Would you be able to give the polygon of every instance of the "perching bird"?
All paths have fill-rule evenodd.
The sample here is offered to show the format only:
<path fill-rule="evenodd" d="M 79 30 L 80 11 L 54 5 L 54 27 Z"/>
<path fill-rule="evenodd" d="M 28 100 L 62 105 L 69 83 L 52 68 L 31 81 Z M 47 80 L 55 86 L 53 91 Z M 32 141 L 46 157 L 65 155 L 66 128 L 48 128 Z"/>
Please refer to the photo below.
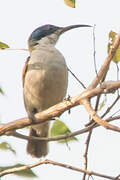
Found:
<path fill-rule="evenodd" d="M 65 97 L 68 83 L 68 71 L 67 66 L 65 60 L 63 56 L 55 47 L 55 45 L 60 35 L 69 30 L 80 27 L 91 27 L 88 25 L 75 25 L 64 27 L 59 27 L 52 25 L 45 25 L 40 27 L 33 31 L 28 40 L 28 44 L 30 53 L 30 57 L 27 60 L 24 68 L 23 75 L 23 88 L 24 102 L 27 113 L 30 120 L 34 122 L 35 119 L 34 114 L 42 111 L 62 101 Z M 29 140 L 27 147 L 27 152 L 34 157 L 41 157 L 47 155 L 48 151 L 48 145 L 47 141 L 35 141 Z M 41 124 L 33 125 L 30 128 L 30 132 L 29 136 L 44 137 L 48 137 L 49 125 L 49 121 Z"/>

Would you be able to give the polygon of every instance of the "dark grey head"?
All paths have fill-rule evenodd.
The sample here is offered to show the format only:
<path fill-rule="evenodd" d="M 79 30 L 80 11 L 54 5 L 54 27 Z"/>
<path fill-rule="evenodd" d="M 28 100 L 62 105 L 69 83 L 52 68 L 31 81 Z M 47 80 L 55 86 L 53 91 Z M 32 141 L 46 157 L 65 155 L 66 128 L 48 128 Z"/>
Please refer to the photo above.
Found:
<path fill-rule="evenodd" d="M 74 28 L 83 27 L 92 27 L 89 25 L 73 25 L 65 27 L 60 27 L 48 24 L 46 25 L 42 25 L 44 26 L 39 27 L 33 31 L 28 40 L 29 49 L 30 48 L 31 48 L 36 45 L 40 43 L 39 42 L 47 37 L 48 37 L 49 41 L 50 42 L 45 41 L 48 43 L 55 44 L 61 34 L 65 32 Z"/>
<path fill-rule="evenodd" d="M 44 25 L 40 27 L 39 27 L 33 31 L 29 38 L 29 41 L 34 40 L 32 41 L 37 41 L 45 37 L 46 36 L 47 36 L 53 33 L 57 30 L 59 29 L 59 27 L 52 25 L 47 24 L 49 25 Z"/>

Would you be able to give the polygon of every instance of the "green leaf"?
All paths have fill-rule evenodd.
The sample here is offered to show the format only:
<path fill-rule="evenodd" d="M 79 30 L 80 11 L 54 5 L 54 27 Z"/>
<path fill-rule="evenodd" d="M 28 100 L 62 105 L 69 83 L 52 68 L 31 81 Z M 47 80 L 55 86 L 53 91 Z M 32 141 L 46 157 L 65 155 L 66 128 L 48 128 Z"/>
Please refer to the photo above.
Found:
<path fill-rule="evenodd" d="M 105 103 L 104 99 L 103 101 L 100 105 L 98 109 L 99 112 L 103 107 L 104 107 Z"/>
<path fill-rule="evenodd" d="M 70 129 L 61 121 L 59 120 L 55 120 L 55 122 L 54 122 L 52 127 L 50 131 L 50 136 L 53 137 L 54 137 L 67 134 L 71 133 Z M 73 141 L 78 139 L 75 137 L 70 137 L 69 139 L 68 137 L 66 141 L 66 139 L 64 140 L 60 140 L 57 142 L 61 143 L 65 143 L 69 141 Z"/>
<path fill-rule="evenodd" d="M 6 44 L 1 42 L 0 43 L 0 49 L 2 49 L 2 50 L 10 47 Z"/>
<path fill-rule="evenodd" d="M 117 33 L 111 30 L 109 34 L 109 38 L 108 49 L 108 53 L 110 49 L 112 49 L 113 44 L 115 40 Z M 113 62 L 117 64 L 120 60 L 120 45 L 119 45 L 114 56 L 112 60 L 113 60 Z"/>
<path fill-rule="evenodd" d="M 64 3 L 68 6 L 72 8 L 75 8 L 75 0 L 64 0 Z"/>
<path fill-rule="evenodd" d="M 0 88 L 0 94 L 4 95 L 4 93 L 1 87 Z"/>
<path fill-rule="evenodd" d="M 16 154 L 16 152 L 11 146 L 11 145 L 6 142 L 2 142 L 1 144 L 0 142 L 0 150 L 5 150 L 3 151 L 8 150 L 9 150 L 15 154 Z"/>
<path fill-rule="evenodd" d="M 37 175 L 30 169 L 26 169 L 28 170 L 25 170 L 13 173 L 19 176 L 21 176 L 29 178 L 37 177 Z M 0 171 L 5 171 L 3 170 L 14 168 L 18 168 L 26 165 L 22 164 L 19 164 L 18 162 L 18 164 L 11 166 L 4 167 L 0 167 Z"/>

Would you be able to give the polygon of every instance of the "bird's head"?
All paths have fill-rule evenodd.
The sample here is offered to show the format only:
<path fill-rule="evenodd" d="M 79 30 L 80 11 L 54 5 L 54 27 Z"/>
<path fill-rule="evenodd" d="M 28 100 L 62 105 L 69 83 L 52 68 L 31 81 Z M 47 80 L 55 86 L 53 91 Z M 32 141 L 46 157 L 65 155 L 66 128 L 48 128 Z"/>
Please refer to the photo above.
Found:
<path fill-rule="evenodd" d="M 39 27 L 33 31 L 28 40 L 28 44 L 30 52 L 32 50 L 33 50 L 36 45 L 45 45 L 43 44 L 48 45 L 55 45 L 60 35 L 69 30 L 74 29 L 72 28 L 85 27 L 93 27 L 89 25 L 72 25 L 65 27 L 60 27 L 48 24 L 46 25 L 42 25 L 44 26 Z"/>

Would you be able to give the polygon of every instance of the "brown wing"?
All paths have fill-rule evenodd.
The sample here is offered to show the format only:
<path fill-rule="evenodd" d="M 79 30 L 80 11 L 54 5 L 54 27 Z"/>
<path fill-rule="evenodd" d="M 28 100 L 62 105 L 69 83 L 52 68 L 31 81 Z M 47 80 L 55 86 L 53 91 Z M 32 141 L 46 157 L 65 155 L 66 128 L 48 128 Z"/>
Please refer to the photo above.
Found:
<path fill-rule="evenodd" d="M 30 59 L 30 57 L 28 57 L 25 63 L 24 68 L 22 74 L 22 82 L 24 88 L 24 86 L 25 76 L 27 71 L 28 65 L 28 63 Z"/>

